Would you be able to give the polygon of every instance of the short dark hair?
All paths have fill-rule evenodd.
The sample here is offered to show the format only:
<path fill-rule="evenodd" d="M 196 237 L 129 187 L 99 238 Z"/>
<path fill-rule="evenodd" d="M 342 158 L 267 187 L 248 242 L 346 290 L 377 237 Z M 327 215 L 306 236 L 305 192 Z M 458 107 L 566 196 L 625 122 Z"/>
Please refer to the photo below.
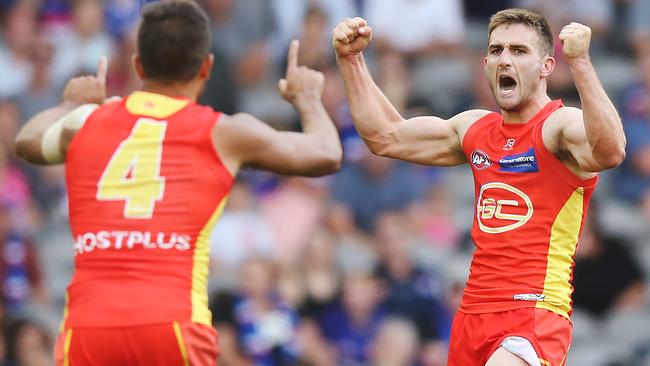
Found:
<path fill-rule="evenodd" d="M 501 25 L 519 24 L 523 24 L 530 27 L 536 31 L 540 37 L 542 49 L 545 53 L 552 56 L 554 53 L 554 39 L 550 29 L 550 27 L 545 17 L 532 11 L 524 9 L 513 8 L 500 11 L 494 14 L 490 19 L 488 30 L 488 40 L 495 28 Z"/>
<path fill-rule="evenodd" d="M 207 15 L 193 0 L 166 0 L 147 4 L 143 9 L 138 33 L 137 46 L 146 79 L 153 79 L 167 82 L 188 81 L 195 77 L 205 57 L 209 54 L 211 42 L 209 21 Z"/>

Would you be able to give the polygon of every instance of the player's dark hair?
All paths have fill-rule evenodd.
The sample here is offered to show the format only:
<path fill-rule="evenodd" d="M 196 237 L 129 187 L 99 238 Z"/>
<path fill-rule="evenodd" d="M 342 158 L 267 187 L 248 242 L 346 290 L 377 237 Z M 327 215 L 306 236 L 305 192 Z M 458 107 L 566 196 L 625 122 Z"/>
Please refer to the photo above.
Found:
<path fill-rule="evenodd" d="M 500 11 L 494 14 L 490 19 L 488 30 L 488 41 L 494 29 L 500 25 L 523 24 L 530 27 L 536 31 L 540 37 L 542 49 L 545 53 L 552 56 L 554 53 L 554 39 L 549 26 L 548 22 L 545 17 L 537 13 L 524 9 L 513 8 Z"/>
<path fill-rule="evenodd" d="M 138 34 L 138 51 L 144 71 L 144 78 L 169 82 L 188 81 L 195 77 L 203 61 L 210 51 L 210 30 L 208 17 L 202 9 L 194 2 L 190 0 L 167 0 L 148 4 L 143 8 Z"/>

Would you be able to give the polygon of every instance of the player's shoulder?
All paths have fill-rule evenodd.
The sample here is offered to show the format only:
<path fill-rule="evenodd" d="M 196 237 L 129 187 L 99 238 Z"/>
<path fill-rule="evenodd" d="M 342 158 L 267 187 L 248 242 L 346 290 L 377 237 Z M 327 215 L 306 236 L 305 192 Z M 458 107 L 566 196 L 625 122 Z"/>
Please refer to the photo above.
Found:
<path fill-rule="evenodd" d="M 550 114 L 543 125 L 542 132 L 542 136 L 544 143 L 549 151 L 556 152 L 561 148 L 563 138 L 565 137 L 577 128 L 584 128 L 582 124 L 583 118 L 583 113 L 581 109 L 573 107 L 563 107 L 557 109 Z"/>
<path fill-rule="evenodd" d="M 485 117 L 489 115 L 495 113 L 487 110 L 479 109 L 472 109 L 470 110 L 464 111 L 455 115 L 449 119 L 450 122 L 458 126 L 463 126 L 468 127 Z"/>
<path fill-rule="evenodd" d="M 216 127 L 222 130 L 233 131 L 244 131 L 256 128 L 257 124 L 261 122 L 257 118 L 250 114 L 242 112 L 230 115 L 225 113 L 220 113 L 218 122 Z"/>
<path fill-rule="evenodd" d="M 481 109 L 471 109 L 457 114 L 448 120 L 457 132 L 457 133 L 461 138 L 461 142 L 466 132 L 473 124 L 487 116 L 495 112 Z"/>
<path fill-rule="evenodd" d="M 547 125 L 558 125 L 560 126 L 582 120 L 583 113 L 581 109 L 569 106 L 565 106 L 557 109 L 550 114 L 547 119 Z"/>
<path fill-rule="evenodd" d="M 226 144 L 232 146 L 237 146 L 243 144 L 254 145 L 263 144 L 267 135 L 274 130 L 268 125 L 251 114 L 245 113 L 238 113 L 231 115 L 222 113 L 219 118 L 213 129 L 213 138 L 216 144 Z"/>
<path fill-rule="evenodd" d="M 547 139 L 552 137 L 561 135 L 566 128 L 577 123 L 582 123 L 583 117 L 583 113 L 581 109 L 573 107 L 565 106 L 566 107 L 559 108 L 552 112 L 547 118 L 543 126 L 544 137 Z"/>
<path fill-rule="evenodd" d="M 100 105 L 94 104 L 94 108 L 88 107 L 86 110 L 91 113 L 86 114 L 88 118 L 92 115 L 97 116 L 103 118 L 114 118 L 124 106 L 123 98 L 117 97 L 112 97 L 105 100 L 105 102 Z"/>
<path fill-rule="evenodd" d="M 453 117 L 451 118 L 456 119 L 460 119 L 467 120 L 473 122 L 495 112 L 487 110 L 481 109 L 471 109 L 459 113 Z"/>

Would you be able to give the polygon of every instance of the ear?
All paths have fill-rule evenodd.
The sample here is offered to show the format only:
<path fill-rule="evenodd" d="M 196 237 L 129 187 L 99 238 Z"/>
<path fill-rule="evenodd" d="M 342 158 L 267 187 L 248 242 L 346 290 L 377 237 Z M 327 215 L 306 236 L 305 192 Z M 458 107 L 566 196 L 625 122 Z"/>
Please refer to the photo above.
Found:
<path fill-rule="evenodd" d="M 551 56 L 545 56 L 542 66 L 541 70 L 541 74 L 540 76 L 544 78 L 548 77 L 552 72 L 554 69 L 556 62 L 556 60 Z"/>
<path fill-rule="evenodd" d="M 210 52 L 204 59 L 199 70 L 198 76 L 200 79 L 207 80 L 210 78 L 212 69 L 214 62 L 214 55 Z"/>
<path fill-rule="evenodd" d="M 142 63 L 140 57 L 138 53 L 134 53 L 132 56 L 132 64 L 139 78 L 144 80 L 145 78 L 144 67 L 143 69 Z"/>

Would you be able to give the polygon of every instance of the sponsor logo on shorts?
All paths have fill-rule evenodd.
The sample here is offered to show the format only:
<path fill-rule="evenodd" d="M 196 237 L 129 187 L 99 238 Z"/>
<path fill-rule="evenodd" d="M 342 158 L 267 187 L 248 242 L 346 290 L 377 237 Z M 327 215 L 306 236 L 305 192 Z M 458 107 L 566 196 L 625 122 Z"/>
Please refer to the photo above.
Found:
<path fill-rule="evenodd" d="M 533 214 L 534 210 L 531 199 L 522 191 L 510 185 L 500 182 L 492 182 L 483 185 L 480 190 L 477 205 L 477 220 L 480 230 L 487 233 L 501 233 L 516 229 L 524 225 L 529 221 Z"/>
<path fill-rule="evenodd" d="M 513 296 L 514 300 L 529 301 L 544 301 L 546 295 L 542 294 L 516 294 Z"/>
<path fill-rule="evenodd" d="M 132 250 L 138 248 L 152 249 L 177 250 L 184 251 L 190 249 L 191 236 L 175 233 L 170 233 L 158 232 L 154 233 L 147 231 L 101 231 L 97 232 L 88 232 L 76 235 L 74 244 L 75 254 L 81 254 L 91 252 L 98 250 Z"/>
<path fill-rule="evenodd" d="M 525 173 L 532 172 L 538 172 L 539 170 L 534 148 L 531 148 L 524 153 L 506 156 L 500 159 L 499 158 L 500 171 L 511 172 Z"/>
<path fill-rule="evenodd" d="M 470 155 L 471 163 L 476 169 L 481 170 L 486 168 L 492 165 L 492 162 L 489 157 L 486 153 L 480 150 L 474 150 L 471 155 L 471 157 Z"/>

